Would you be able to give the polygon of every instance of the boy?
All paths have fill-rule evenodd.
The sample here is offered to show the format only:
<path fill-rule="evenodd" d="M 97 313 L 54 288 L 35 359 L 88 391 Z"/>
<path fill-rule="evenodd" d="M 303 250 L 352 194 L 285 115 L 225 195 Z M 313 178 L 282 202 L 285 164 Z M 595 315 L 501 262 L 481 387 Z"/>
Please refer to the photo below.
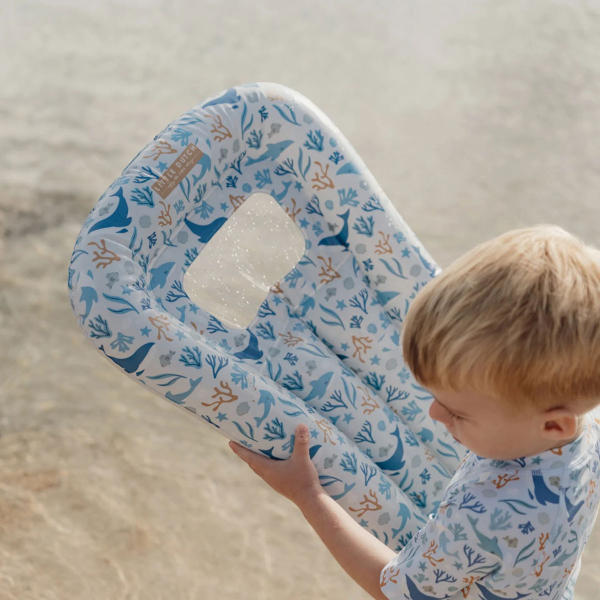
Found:
<path fill-rule="evenodd" d="M 455 439 L 470 449 L 446 489 L 437 511 L 397 555 L 359 525 L 322 489 L 309 456 L 306 424 L 298 427 L 293 456 L 287 461 L 273 461 L 233 444 L 232 448 L 272 487 L 296 503 L 343 568 L 374 598 L 396 600 L 463 599 L 472 600 L 529 599 L 570 600 L 581 564 L 581 555 L 595 521 L 599 505 L 600 413 L 594 409 L 600 402 L 600 252 L 556 225 L 540 225 L 510 231 L 472 249 L 431 280 L 416 297 L 403 322 L 403 357 L 417 381 L 434 395 L 429 416 L 443 423 Z"/>

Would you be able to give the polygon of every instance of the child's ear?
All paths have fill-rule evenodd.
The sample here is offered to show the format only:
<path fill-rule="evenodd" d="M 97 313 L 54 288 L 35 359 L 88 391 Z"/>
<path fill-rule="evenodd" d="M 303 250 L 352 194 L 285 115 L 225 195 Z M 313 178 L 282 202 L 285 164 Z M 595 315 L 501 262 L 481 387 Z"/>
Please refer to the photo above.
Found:
<path fill-rule="evenodd" d="M 541 435 L 549 439 L 555 440 L 559 441 L 572 438 L 576 434 L 578 426 L 578 415 L 569 408 L 561 407 L 545 410 L 541 416 Z"/>

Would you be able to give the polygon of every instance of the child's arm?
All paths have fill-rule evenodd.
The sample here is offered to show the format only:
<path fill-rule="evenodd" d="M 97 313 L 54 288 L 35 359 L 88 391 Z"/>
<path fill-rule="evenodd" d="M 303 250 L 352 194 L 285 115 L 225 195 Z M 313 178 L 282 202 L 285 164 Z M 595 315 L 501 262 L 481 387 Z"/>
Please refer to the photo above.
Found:
<path fill-rule="evenodd" d="M 333 555 L 350 576 L 376 600 L 388 600 L 380 589 L 379 583 L 382 570 L 397 554 L 354 521 L 352 517 L 335 501 L 326 493 L 320 483 L 318 471 L 311 460 L 309 452 L 309 431 L 306 424 L 301 423 L 297 426 L 292 456 L 286 460 L 275 460 L 265 456 L 261 456 L 238 444 L 230 441 L 230 448 L 276 491 L 289 499 L 298 506 Z"/>
<path fill-rule="evenodd" d="M 376 600 L 388 600 L 380 588 L 380 576 L 383 569 L 397 554 L 362 527 L 334 500 L 322 489 L 322 488 L 295 500 L 296 504 L 338 562 L 351 577 Z"/>

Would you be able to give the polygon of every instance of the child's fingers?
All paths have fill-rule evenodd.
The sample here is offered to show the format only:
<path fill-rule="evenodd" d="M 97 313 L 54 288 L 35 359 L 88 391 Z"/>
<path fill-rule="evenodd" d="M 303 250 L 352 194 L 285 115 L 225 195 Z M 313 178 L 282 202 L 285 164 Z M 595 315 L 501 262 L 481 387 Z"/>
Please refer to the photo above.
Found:
<path fill-rule="evenodd" d="M 237 456 L 239 457 L 250 466 L 251 469 L 255 470 L 259 465 L 263 459 L 270 460 L 263 457 L 257 455 L 248 449 L 231 441 L 230 440 L 229 445 Z"/>
<path fill-rule="evenodd" d="M 230 440 L 229 445 L 234 452 L 239 455 L 243 455 L 249 451 L 244 447 Z"/>

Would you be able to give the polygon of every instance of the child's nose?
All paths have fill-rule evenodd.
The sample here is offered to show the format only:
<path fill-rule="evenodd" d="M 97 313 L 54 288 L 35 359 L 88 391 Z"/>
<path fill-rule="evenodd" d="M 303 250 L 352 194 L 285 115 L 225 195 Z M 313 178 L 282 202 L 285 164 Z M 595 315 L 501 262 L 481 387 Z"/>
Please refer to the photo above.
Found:
<path fill-rule="evenodd" d="M 435 399 L 431 404 L 429 410 L 429 416 L 434 420 L 444 423 L 444 418 L 446 414 L 444 410 L 438 402 Z"/>

